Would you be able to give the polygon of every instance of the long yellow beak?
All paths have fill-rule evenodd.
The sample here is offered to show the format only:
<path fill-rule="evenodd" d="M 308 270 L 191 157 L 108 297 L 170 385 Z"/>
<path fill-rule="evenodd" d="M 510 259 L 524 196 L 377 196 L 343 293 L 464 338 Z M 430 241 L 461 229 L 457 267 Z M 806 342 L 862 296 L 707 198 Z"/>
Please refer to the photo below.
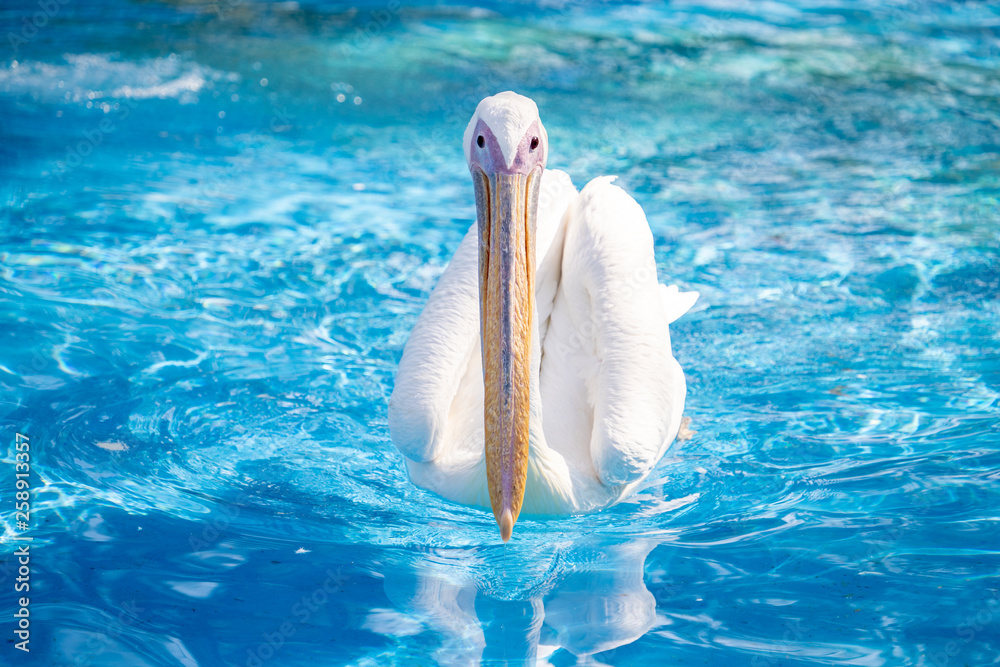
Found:
<path fill-rule="evenodd" d="M 480 246 L 479 269 L 481 336 L 485 391 L 485 455 L 491 504 L 504 543 L 510 539 L 523 502 L 527 472 L 529 437 L 530 387 L 535 280 L 535 233 L 541 167 L 527 174 L 501 173 L 489 175 L 478 169 L 472 174 L 475 186 Z"/>

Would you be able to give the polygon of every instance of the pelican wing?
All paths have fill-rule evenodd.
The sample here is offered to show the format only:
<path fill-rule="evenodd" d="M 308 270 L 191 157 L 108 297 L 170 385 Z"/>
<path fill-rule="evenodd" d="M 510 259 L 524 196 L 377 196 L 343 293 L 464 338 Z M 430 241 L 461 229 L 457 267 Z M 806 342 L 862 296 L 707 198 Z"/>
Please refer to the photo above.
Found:
<path fill-rule="evenodd" d="M 463 239 L 437 284 L 410 335 L 401 359 L 388 409 L 388 419 L 393 442 L 402 454 L 413 461 L 429 462 L 438 457 L 445 445 L 447 420 L 452 403 L 467 372 L 473 354 L 479 356 L 478 242 L 476 225 L 474 223 Z"/>
<path fill-rule="evenodd" d="M 664 287 L 657 282 L 652 235 L 642 208 L 608 177 L 592 180 L 571 205 L 566 225 L 560 282 L 543 348 L 541 383 L 546 442 L 578 468 L 589 457 L 591 472 L 605 487 L 619 487 L 622 493 L 648 474 L 678 432 L 686 387 L 683 374 L 671 351 L 668 324 L 689 309 L 698 295 Z"/>

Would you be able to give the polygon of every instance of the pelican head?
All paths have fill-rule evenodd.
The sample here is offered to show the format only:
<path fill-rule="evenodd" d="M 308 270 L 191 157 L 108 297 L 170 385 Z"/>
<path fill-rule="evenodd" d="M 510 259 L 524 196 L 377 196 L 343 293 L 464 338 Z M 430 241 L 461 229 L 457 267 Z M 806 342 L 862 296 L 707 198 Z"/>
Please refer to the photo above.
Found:
<path fill-rule="evenodd" d="M 527 476 L 533 319 L 535 310 L 535 234 L 539 188 L 547 157 L 547 136 L 534 101 L 510 91 L 482 99 L 464 134 L 464 148 L 475 189 L 479 243 L 479 280 L 481 341 L 485 391 L 485 455 L 490 501 L 504 543 L 510 538 L 521 509 Z"/>

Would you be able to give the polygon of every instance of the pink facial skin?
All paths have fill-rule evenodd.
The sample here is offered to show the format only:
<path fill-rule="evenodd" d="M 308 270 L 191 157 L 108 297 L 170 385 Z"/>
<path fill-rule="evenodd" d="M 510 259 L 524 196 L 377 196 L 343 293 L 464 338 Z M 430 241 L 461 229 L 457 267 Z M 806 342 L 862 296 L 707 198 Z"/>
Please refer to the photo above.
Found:
<path fill-rule="evenodd" d="M 508 168 L 496 137 L 484 121 L 479 119 L 471 138 L 469 166 L 473 174 L 478 166 L 487 176 L 498 174 L 528 174 L 537 166 L 544 168 L 547 158 L 538 121 L 533 122 L 522 137 L 516 151 L 512 164 Z M 478 140 L 481 136 L 483 140 L 481 147 Z"/>

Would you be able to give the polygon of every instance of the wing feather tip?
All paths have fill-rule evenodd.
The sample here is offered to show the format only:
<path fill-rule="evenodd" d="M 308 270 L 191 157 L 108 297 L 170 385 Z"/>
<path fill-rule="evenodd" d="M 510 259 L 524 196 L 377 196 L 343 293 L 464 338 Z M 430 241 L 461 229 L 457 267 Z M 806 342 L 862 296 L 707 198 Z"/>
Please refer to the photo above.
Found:
<path fill-rule="evenodd" d="M 671 285 L 669 286 L 661 284 L 663 302 L 666 312 L 668 325 L 673 323 L 690 310 L 697 301 L 700 295 L 697 291 L 693 291 L 682 292 L 677 285 Z"/>

